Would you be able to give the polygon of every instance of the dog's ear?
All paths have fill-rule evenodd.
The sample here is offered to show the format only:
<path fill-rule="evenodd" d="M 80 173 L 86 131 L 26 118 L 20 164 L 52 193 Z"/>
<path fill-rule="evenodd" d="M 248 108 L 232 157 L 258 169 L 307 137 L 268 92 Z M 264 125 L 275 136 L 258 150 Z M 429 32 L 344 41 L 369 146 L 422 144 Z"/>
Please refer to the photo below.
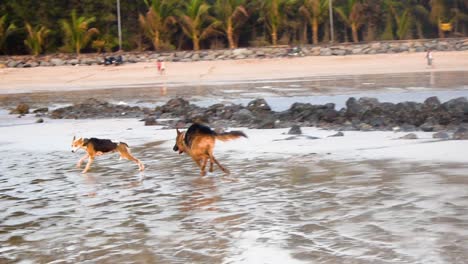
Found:
<path fill-rule="evenodd" d="M 77 136 L 73 136 L 72 143 L 75 141 L 76 137 Z"/>
<path fill-rule="evenodd" d="M 177 127 L 176 129 L 177 135 L 180 135 L 181 133 L 178 129 Z"/>

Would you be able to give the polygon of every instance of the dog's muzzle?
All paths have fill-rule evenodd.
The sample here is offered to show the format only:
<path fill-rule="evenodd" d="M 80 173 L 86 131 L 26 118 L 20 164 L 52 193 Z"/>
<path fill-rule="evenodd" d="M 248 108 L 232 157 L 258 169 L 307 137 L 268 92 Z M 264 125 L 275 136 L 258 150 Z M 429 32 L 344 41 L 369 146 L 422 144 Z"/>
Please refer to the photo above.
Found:
<path fill-rule="evenodd" d="M 176 144 L 173 148 L 173 151 L 178 151 L 179 149 L 177 145 Z"/>

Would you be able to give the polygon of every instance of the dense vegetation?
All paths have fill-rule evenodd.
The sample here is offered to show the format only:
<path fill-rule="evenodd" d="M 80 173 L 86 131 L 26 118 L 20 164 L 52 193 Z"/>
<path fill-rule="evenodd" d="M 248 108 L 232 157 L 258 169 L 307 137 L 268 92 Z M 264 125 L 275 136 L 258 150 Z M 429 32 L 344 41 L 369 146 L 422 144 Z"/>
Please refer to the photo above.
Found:
<path fill-rule="evenodd" d="M 132 1 L 120 0 L 124 50 L 167 50 L 224 48 L 228 47 L 291 44 L 303 44 L 329 42 L 331 36 L 329 10 L 329 0 L 187 0 L 183 1 L 171 0 L 136 0 Z M 54 52 L 89 52 L 114 51 L 118 49 L 117 26 L 117 0 L 72 0 L 66 1 L 44 0 L 39 1 L 23 0 L 1 0 L 0 5 L 0 54 L 40 54 Z M 468 36 L 468 0 L 333 0 L 334 42 L 386 40 L 453 37 Z"/>

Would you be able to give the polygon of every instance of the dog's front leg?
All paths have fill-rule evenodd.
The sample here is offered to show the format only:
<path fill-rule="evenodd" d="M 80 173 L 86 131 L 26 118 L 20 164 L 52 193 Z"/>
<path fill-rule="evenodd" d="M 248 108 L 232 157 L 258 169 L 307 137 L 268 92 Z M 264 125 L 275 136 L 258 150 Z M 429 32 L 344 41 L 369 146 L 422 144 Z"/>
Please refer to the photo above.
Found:
<path fill-rule="evenodd" d="M 80 168 L 82 164 L 83 161 L 88 158 L 89 155 L 87 154 L 81 158 L 78 162 L 76 166 L 78 168 Z"/>
<path fill-rule="evenodd" d="M 86 173 L 89 169 L 94 159 L 94 157 L 89 156 L 89 158 L 87 164 L 85 168 L 82 172 L 82 173 Z"/>

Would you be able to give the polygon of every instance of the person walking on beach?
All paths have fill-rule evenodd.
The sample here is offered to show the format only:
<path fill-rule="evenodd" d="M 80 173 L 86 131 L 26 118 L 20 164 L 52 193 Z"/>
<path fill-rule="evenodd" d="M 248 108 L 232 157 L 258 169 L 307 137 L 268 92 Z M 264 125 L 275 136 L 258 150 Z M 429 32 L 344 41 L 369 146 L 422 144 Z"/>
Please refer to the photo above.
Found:
<path fill-rule="evenodd" d="M 161 60 L 158 60 L 157 62 L 157 66 L 158 72 L 161 74 L 159 75 L 163 75 L 165 72 L 165 62 Z"/>
<path fill-rule="evenodd" d="M 433 56 L 432 51 L 431 49 L 428 49 L 426 54 L 427 64 L 428 66 L 432 67 Z"/>

